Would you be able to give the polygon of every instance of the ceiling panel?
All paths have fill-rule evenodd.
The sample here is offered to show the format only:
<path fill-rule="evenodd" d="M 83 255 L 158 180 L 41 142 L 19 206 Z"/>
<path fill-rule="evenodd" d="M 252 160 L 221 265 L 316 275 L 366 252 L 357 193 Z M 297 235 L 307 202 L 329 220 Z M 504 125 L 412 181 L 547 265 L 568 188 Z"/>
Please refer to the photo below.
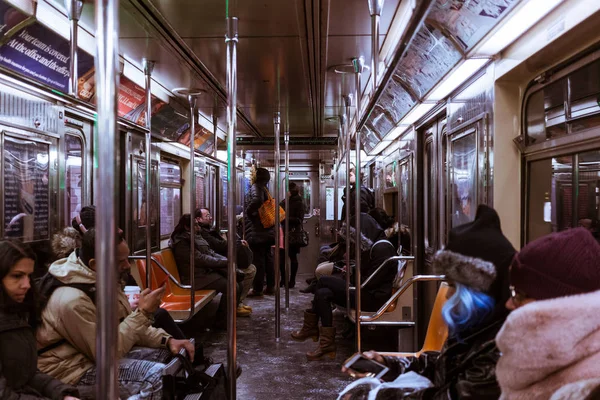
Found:
<path fill-rule="evenodd" d="M 342 0 L 330 0 L 330 13 L 329 36 L 344 35 L 352 36 L 361 35 L 371 36 L 371 22 L 367 0 L 356 0 L 352 1 Z M 388 30 L 397 8 L 401 0 L 386 0 L 381 14 L 380 27 L 380 33 L 385 34 Z"/>

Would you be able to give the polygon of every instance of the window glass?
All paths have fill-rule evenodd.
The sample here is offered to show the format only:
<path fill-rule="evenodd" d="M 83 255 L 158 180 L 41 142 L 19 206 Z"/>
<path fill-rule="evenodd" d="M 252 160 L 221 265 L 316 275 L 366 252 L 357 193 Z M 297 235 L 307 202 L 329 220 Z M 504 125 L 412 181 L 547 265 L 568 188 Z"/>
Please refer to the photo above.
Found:
<path fill-rule="evenodd" d="M 5 237 L 16 238 L 26 241 L 40 240 L 49 238 L 49 144 L 12 138 L 5 135 L 3 152 L 4 158 L 3 164 L 4 172 L 4 229 Z"/>
<path fill-rule="evenodd" d="M 297 179 L 290 179 L 289 182 L 292 183 L 292 182 L 296 184 L 299 190 L 299 194 L 303 200 L 305 215 L 311 214 L 311 187 L 309 179 L 301 179 L 295 178 Z M 338 207 L 341 209 L 341 206 Z"/>
<path fill-rule="evenodd" d="M 385 188 L 392 188 L 396 187 L 397 183 L 395 173 L 396 175 L 396 163 L 394 160 L 394 162 L 387 165 L 386 164 L 385 171 Z"/>
<path fill-rule="evenodd" d="M 411 186 L 412 184 L 409 159 L 400 162 L 399 171 L 399 205 L 400 203 L 398 220 L 401 230 L 401 244 L 403 247 L 403 254 L 411 254 L 410 239 L 412 228 L 412 221 L 411 217 L 412 213 L 411 198 Z"/>
<path fill-rule="evenodd" d="M 229 200 L 228 191 L 228 187 L 227 166 L 220 166 L 221 176 L 221 189 L 222 197 L 220 207 L 221 211 L 220 220 L 220 229 L 227 229 L 228 225 L 228 204 Z"/>
<path fill-rule="evenodd" d="M 595 237 L 600 240 L 600 149 L 579 154 L 578 159 L 579 172 L 578 181 L 579 185 L 577 213 L 578 225 L 590 230 Z"/>
<path fill-rule="evenodd" d="M 66 208 L 66 225 L 70 225 L 70 221 L 79 213 L 83 203 L 83 188 L 85 187 L 83 169 L 83 140 L 78 136 L 66 134 L 65 138 L 66 148 L 65 156 L 66 160 L 66 180 L 65 184 L 66 200 L 65 204 Z"/>
<path fill-rule="evenodd" d="M 425 239 L 428 247 L 432 247 L 436 244 L 434 243 L 435 221 L 435 188 L 433 183 L 434 165 L 435 163 L 433 149 L 433 140 L 428 140 L 425 145 L 425 157 L 426 161 L 425 182 L 425 197 L 426 205 L 425 209 L 426 213 Z"/>
<path fill-rule="evenodd" d="M 476 191 L 477 183 L 477 159 L 476 134 L 474 130 L 472 132 L 452 141 L 451 148 L 451 185 L 453 193 L 451 202 L 451 211 L 452 215 L 451 222 L 453 227 L 472 221 L 475 217 L 477 202 L 477 195 Z"/>
<path fill-rule="evenodd" d="M 135 223 L 134 236 L 134 251 L 138 251 L 146 248 L 146 226 L 147 222 L 146 207 L 145 178 L 145 173 L 146 166 L 144 161 L 139 161 L 136 163 L 137 167 L 136 183 L 137 189 L 134 193 L 134 219 Z M 151 246 L 154 247 L 158 246 L 158 229 L 157 222 L 159 209 L 157 206 L 158 201 L 157 196 L 159 191 L 155 190 L 151 190 L 150 204 L 151 216 L 150 214 Z M 155 188 L 158 186 L 157 171 L 157 165 L 153 163 L 151 170 L 151 188 Z"/>
<path fill-rule="evenodd" d="M 162 237 L 170 235 L 181 216 L 181 169 L 179 165 L 173 163 L 161 162 L 160 165 L 160 233 Z"/>

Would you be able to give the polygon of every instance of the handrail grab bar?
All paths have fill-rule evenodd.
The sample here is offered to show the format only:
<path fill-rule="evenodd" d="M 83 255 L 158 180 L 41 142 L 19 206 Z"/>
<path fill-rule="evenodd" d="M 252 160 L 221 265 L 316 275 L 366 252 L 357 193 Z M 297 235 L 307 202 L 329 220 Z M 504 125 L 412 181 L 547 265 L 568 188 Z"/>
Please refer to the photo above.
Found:
<path fill-rule="evenodd" d="M 393 261 L 409 260 L 413 260 L 416 258 L 413 256 L 392 256 L 383 261 L 379 267 L 369 276 L 365 282 L 361 284 L 361 290 L 365 288 L 365 287 L 373 278 L 388 262 Z"/>
<path fill-rule="evenodd" d="M 360 316 L 360 322 L 370 322 L 374 321 L 382 316 L 390 305 L 398 299 L 414 282 L 431 281 L 445 281 L 446 279 L 445 275 L 417 275 L 408 279 L 399 289 L 375 314 L 368 316 Z"/>
<path fill-rule="evenodd" d="M 193 286 L 189 285 L 184 285 L 179 282 L 167 269 L 167 268 L 162 265 L 153 255 L 151 259 L 167 276 L 172 282 L 180 288 L 182 289 L 191 290 Z M 146 260 L 146 256 L 129 256 L 128 259 L 133 260 Z"/>

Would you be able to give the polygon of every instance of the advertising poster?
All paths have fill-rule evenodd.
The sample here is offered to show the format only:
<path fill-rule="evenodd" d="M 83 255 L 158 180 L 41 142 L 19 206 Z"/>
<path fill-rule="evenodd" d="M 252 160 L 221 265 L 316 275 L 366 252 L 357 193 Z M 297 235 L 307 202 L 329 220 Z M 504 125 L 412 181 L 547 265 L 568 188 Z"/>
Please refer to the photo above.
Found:
<path fill-rule="evenodd" d="M 152 114 L 152 132 L 172 140 L 177 140 L 181 135 L 184 132 L 189 128 L 189 117 L 179 112 L 171 106 L 163 103 L 164 105 L 157 110 L 157 112 Z"/>
<path fill-rule="evenodd" d="M 0 64 L 16 72 L 34 79 L 53 88 L 65 93 L 68 91 L 69 68 L 69 42 L 65 39 L 44 26 L 36 23 L 22 29 L 9 38 L 6 38 L 5 42 L 0 48 Z M 82 76 L 93 68 L 94 59 L 85 52 L 80 52 L 78 69 Z"/>
<path fill-rule="evenodd" d="M 21 23 L 29 18 L 26 14 L 6 3 L 0 1 L 0 42 L 1 44 L 5 36 L 10 30 L 14 28 Z"/>

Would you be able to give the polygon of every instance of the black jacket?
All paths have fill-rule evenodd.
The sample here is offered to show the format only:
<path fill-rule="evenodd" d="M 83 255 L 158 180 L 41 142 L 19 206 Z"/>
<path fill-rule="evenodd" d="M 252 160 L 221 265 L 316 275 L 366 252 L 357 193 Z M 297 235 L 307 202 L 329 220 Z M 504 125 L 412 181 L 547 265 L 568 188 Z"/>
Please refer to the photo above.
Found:
<path fill-rule="evenodd" d="M 302 225 L 304 220 L 305 211 L 304 208 L 304 204 L 301 195 L 294 195 L 289 197 L 289 212 L 285 207 L 285 199 L 280 202 L 280 206 L 286 211 L 286 217 L 289 221 L 289 226 L 290 230 Z M 286 221 L 282 221 L 282 227 L 285 222 Z"/>
<path fill-rule="evenodd" d="M 371 209 L 375 208 L 375 199 L 373 191 L 367 187 L 361 186 L 360 189 L 360 213 L 368 213 Z M 355 197 L 356 195 L 355 186 L 352 186 L 350 190 L 350 197 L 347 202 L 347 192 L 345 189 L 342 198 L 343 204 L 341 214 L 341 222 L 345 221 L 346 215 L 346 210 L 349 209 L 351 216 L 355 214 Z"/>
<path fill-rule="evenodd" d="M 501 393 L 495 374 L 495 367 L 500 357 L 500 353 L 495 344 L 495 337 L 504 322 L 496 320 L 466 337 L 461 341 L 454 339 L 448 339 L 441 352 L 427 352 L 418 357 L 384 357 L 386 363 L 390 370 L 383 378 L 387 381 L 392 381 L 402 373 L 413 371 L 429 379 L 435 386 L 414 393 L 409 389 L 400 389 L 396 388 L 382 389 L 377 394 L 376 400 L 407 399 L 413 400 L 420 399 L 444 400 L 450 399 L 497 400 Z M 366 399 L 369 391 L 362 385 L 352 390 L 351 399 Z"/>
<path fill-rule="evenodd" d="M 38 371 L 37 366 L 37 343 L 33 330 L 26 320 L 23 315 L 0 309 L 0 400 L 26 400 L 43 399 L 62 400 L 64 396 L 70 395 L 76 397 L 80 394 L 75 388 Z"/>
<path fill-rule="evenodd" d="M 245 198 L 245 210 L 244 214 L 245 224 L 245 238 L 251 246 L 272 246 L 275 242 L 275 230 L 272 228 L 264 228 L 260 220 L 259 213 L 259 209 L 268 198 L 266 187 L 255 183 L 252 185 Z"/>
<path fill-rule="evenodd" d="M 207 229 L 209 228 L 201 227 L 200 235 L 204 238 L 209 245 L 211 249 L 220 255 L 227 257 L 228 248 L 228 241 L 222 238 L 218 232 Z M 237 234 L 236 247 L 236 256 L 237 268 L 246 269 L 253 261 L 253 253 L 248 247 L 243 245 L 239 236 Z"/>
<path fill-rule="evenodd" d="M 219 278 L 222 274 L 215 273 L 218 270 L 227 271 L 228 263 L 226 258 L 214 252 L 200 234 L 196 234 L 195 239 L 194 266 L 194 274 L 195 284 L 197 288 L 201 288 L 205 287 Z M 183 284 L 190 284 L 190 232 L 183 232 L 176 235 L 172 235 L 169 242 L 169 246 L 173 252 L 180 278 Z"/>

